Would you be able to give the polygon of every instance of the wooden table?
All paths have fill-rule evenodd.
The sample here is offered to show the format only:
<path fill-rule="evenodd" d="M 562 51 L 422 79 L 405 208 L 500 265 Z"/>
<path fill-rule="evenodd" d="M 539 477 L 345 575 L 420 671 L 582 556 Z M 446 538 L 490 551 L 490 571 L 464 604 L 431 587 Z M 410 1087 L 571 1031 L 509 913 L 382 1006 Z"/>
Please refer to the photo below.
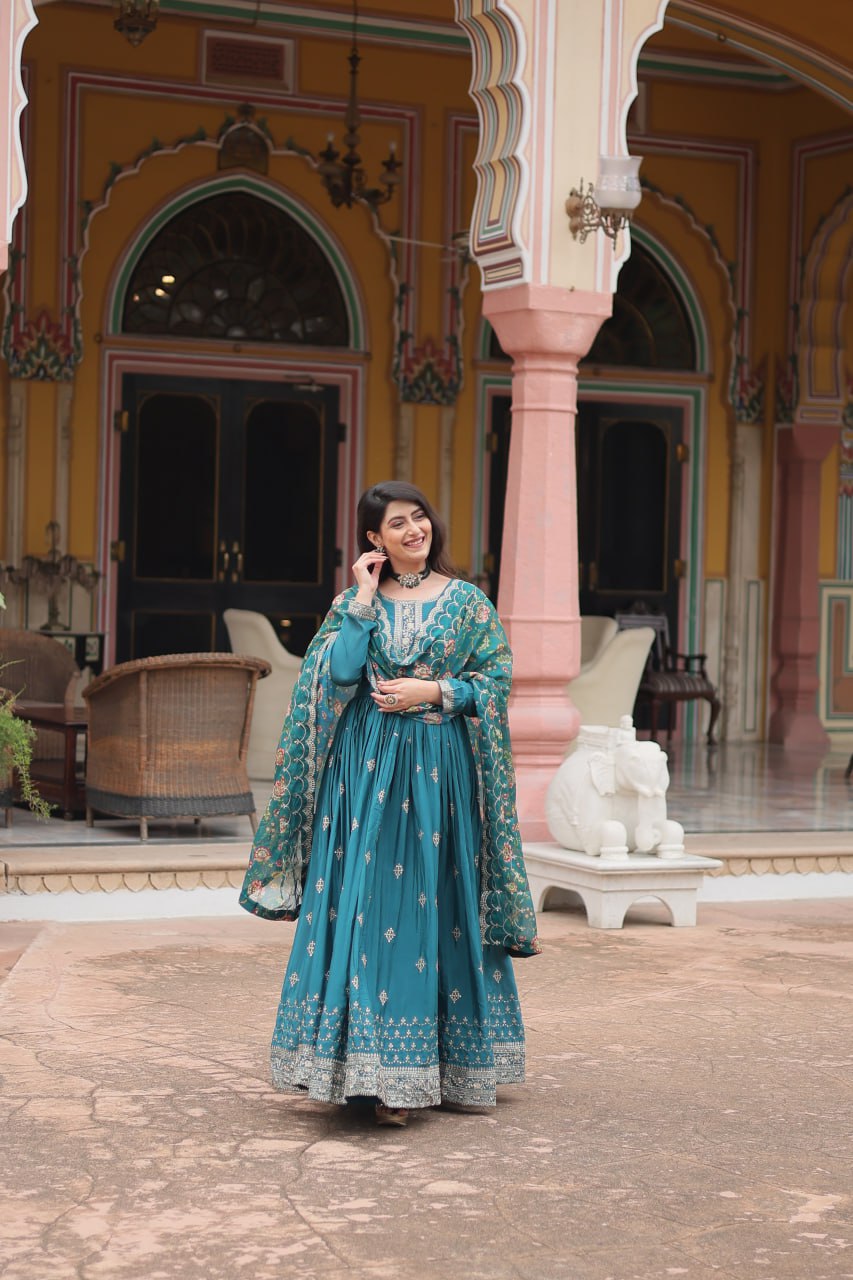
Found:
<path fill-rule="evenodd" d="M 62 759 L 33 760 L 31 772 L 32 780 L 42 798 L 58 805 L 62 809 L 64 819 L 71 820 L 76 812 L 85 812 L 85 765 L 82 773 L 78 773 L 77 756 L 77 740 L 81 734 L 85 741 L 88 730 L 88 711 L 86 707 L 66 708 L 64 704 L 23 700 L 18 700 L 14 705 L 14 713 L 38 729 L 55 731 L 64 737 L 64 754 Z"/>

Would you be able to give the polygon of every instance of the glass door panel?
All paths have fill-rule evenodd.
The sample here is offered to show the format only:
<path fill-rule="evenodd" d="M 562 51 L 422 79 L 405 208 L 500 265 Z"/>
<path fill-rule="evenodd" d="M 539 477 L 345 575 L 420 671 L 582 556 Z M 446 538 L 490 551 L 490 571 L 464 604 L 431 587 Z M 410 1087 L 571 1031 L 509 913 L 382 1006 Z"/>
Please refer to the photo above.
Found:
<path fill-rule="evenodd" d="M 136 427 L 136 501 L 135 576 L 139 579 L 212 581 L 215 575 L 217 478 L 219 444 L 217 407 L 213 401 L 196 395 L 154 393 L 140 397 Z"/>
<path fill-rule="evenodd" d="M 323 575 L 322 559 L 324 507 L 324 425 L 322 407 L 302 402 L 262 400 L 249 405 L 245 428 L 244 518 L 245 522 L 244 582 L 320 583 Z"/>
<path fill-rule="evenodd" d="M 595 514 L 595 558 L 599 591 L 662 593 L 667 590 L 668 447 L 666 423 L 605 420 L 601 422 L 599 441 L 599 491 Z"/>

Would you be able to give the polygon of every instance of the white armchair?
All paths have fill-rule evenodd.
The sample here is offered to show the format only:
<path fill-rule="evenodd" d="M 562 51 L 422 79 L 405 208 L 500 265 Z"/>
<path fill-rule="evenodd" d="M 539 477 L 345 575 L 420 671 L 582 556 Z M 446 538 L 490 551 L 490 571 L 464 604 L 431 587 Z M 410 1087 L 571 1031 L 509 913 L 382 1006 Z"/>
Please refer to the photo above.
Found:
<path fill-rule="evenodd" d="M 582 669 L 580 674 L 566 686 L 568 693 L 581 715 L 581 724 L 618 727 L 622 716 L 632 714 L 638 690 L 655 633 L 652 627 L 641 627 L 617 632 L 598 652 L 597 657 Z"/>
<path fill-rule="evenodd" d="M 223 615 L 232 649 L 236 653 L 264 659 L 273 667 L 270 676 L 257 686 L 247 757 L 247 768 L 250 779 L 268 781 L 274 777 L 275 754 L 292 690 L 301 667 L 301 658 L 290 653 L 280 644 L 273 627 L 265 615 L 252 611 L 229 609 Z"/>
<path fill-rule="evenodd" d="M 619 625 L 614 618 L 600 615 L 583 615 L 581 619 L 581 673 L 597 659 L 601 652 L 617 633 L 619 629 Z"/>

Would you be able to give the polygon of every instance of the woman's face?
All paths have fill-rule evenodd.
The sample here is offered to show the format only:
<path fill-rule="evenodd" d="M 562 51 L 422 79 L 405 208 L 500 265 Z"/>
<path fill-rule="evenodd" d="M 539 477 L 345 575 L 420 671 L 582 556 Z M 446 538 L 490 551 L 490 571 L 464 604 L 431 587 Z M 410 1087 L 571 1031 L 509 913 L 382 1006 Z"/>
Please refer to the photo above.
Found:
<path fill-rule="evenodd" d="M 420 570 L 426 561 L 432 541 L 432 525 L 422 507 L 408 501 L 394 500 L 388 504 L 381 525 L 373 540 L 383 545 L 396 572 Z"/>

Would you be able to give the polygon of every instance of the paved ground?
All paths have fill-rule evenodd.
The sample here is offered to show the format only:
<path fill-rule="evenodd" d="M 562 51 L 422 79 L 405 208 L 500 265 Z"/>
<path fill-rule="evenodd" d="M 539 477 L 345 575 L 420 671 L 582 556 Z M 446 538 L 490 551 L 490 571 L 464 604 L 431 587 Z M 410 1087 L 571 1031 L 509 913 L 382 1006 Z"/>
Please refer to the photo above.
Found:
<path fill-rule="evenodd" d="M 341 1280 L 346 1277 L 488 1280 L 654 1280 L 660 1277 L 823 1280 L 853 1277 L 853 903 L 702 907 L 697 929 L 674 930 L 658 923 L 657 908 L 635 908 L 624 932 L 590 931 L 582 915 L 552 911 L 541 918 L 546 954 L 517 965 L 529 1032 L 529 1084 L 506 1090 L 495 1116 L 430 1112 L 403 1131 L 375 1129 L 369 1118 L 272 1093 L 266 1082 L 266 1047 L 292 927 L 242 919 L 0 927 L 0 1057 L 4 1071 L 0 1149 L 0 1274 L 4 1280 Z"/>

